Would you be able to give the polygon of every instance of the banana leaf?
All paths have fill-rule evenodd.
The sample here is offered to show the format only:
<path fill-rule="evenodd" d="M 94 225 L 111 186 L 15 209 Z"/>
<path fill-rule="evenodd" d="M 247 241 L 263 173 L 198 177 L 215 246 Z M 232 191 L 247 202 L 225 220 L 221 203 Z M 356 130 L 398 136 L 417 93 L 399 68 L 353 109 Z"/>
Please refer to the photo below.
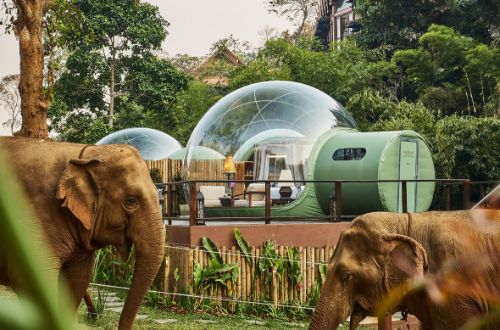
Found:
<path fill-rule="evenodd" d="M 218 264 L 219 266 L 223 264 L 224 263 L 219 250 L 215 244 L 207 237 L 203 237 L 202 240 L 202 244 L 204 248 L 208 251 L 210 255 L 212 260 L 215 260 Z"/>

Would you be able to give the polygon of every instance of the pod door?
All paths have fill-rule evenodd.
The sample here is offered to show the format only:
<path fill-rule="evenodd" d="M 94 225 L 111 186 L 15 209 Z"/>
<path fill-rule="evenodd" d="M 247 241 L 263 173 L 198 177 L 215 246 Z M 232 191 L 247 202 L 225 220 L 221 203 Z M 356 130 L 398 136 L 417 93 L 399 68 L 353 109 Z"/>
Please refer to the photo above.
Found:
<path fill-rule="evenodd" d="M 399 169 L 399 180 L 414 180 L 418 178 L 418 140 L 411 138 L 400 138 L 399 159 L 398 165 Z M 407 212 L 415 212 L 417 208 L 417 186 L 416 182 L 407 182 Z M 400 182 L 398 189 L 398 212 L 403 212 L 402 201 L 402 185 Z"/>

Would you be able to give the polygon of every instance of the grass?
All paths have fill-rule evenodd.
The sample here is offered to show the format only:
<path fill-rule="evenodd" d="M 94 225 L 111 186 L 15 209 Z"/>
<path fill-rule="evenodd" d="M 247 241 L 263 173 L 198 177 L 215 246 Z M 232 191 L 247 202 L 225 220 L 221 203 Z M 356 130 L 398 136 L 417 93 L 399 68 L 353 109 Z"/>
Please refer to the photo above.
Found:
<path fill-rule="evenodd" d="M 243 329 L 247 330 L 256 329 L 262 330 L 263 329 L 304 329 L 308 327 L 308 322 L 290 322 L 286 320 L 270 319 L 262 319 L 255 317 L 247 317 L 240 315 L 213 315 L 202 313 L 187 313 L 183 311 L 161 310 L 145 307 L 141 307 L 139 314 L 145 314 L 149 316 L 147 319 L 137 320 L 134 325 L 134 329 L 213 329 Z M 79 320 L 80 324 L 79 329 L 88 329 L 89 327 L 103 329 L 116 329 L 120 313 L 107 311 L 97 320 L 88 319 L 85 315 L 86 311 L 85 306 L 81 305 L 79 311 Z M 160 324 L 154 321 L 154 319 L 176 319 L 175 323 Z M 212 321 L 214 323 L 202 323 L 200 320 Z M 261 322 L 263 324 L 253 324 L 248 322 Z"/>

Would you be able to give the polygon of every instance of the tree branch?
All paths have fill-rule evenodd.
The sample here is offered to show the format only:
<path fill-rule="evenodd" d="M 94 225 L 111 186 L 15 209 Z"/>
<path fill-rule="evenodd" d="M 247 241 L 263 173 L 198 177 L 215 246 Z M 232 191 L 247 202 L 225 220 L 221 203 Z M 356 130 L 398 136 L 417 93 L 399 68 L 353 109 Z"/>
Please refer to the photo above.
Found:
<path fill-rule="evenodd" d="M 30 7 L 25 0 L 13 0 L 13 1 L 16 6 L 22 17 L 26 18 L 27 20 L 31 20 L 33 13 Z M 19 14 L 18 17 L 19 19 Z"/>

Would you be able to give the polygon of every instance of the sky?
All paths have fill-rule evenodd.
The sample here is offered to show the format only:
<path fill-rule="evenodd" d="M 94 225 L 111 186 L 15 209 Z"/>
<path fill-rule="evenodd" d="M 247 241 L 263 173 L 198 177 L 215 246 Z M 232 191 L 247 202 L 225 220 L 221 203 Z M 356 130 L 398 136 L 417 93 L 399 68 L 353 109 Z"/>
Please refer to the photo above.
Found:
<path fill-rule="evenodd" d="M 172 57 L 179 53 L 186 53 L 198 56 L 206 55 L 214 42 L 231 35 L 243 41 L 248 41 L 255 47 L 261 46 L 263 38 L 259 33 L 266 26 L 282 31 L 287 29 L 293 30 L 292 23 L 285 18 L 267 12 L 265 0 L 145 0 L 161 8 L 159 13 L 171 24 L 167 29 L 168 35 L 163 45 L 163 51 Z M 0 34 L 0 78 L 6 75 L 19 73 L 19 58 L 17 41 L 13 35 Z M 1 124 L 6 120 L 4 109 L 0 110 L 0 135 L 9 135 L 9 130 L 2 127 Z"/>

